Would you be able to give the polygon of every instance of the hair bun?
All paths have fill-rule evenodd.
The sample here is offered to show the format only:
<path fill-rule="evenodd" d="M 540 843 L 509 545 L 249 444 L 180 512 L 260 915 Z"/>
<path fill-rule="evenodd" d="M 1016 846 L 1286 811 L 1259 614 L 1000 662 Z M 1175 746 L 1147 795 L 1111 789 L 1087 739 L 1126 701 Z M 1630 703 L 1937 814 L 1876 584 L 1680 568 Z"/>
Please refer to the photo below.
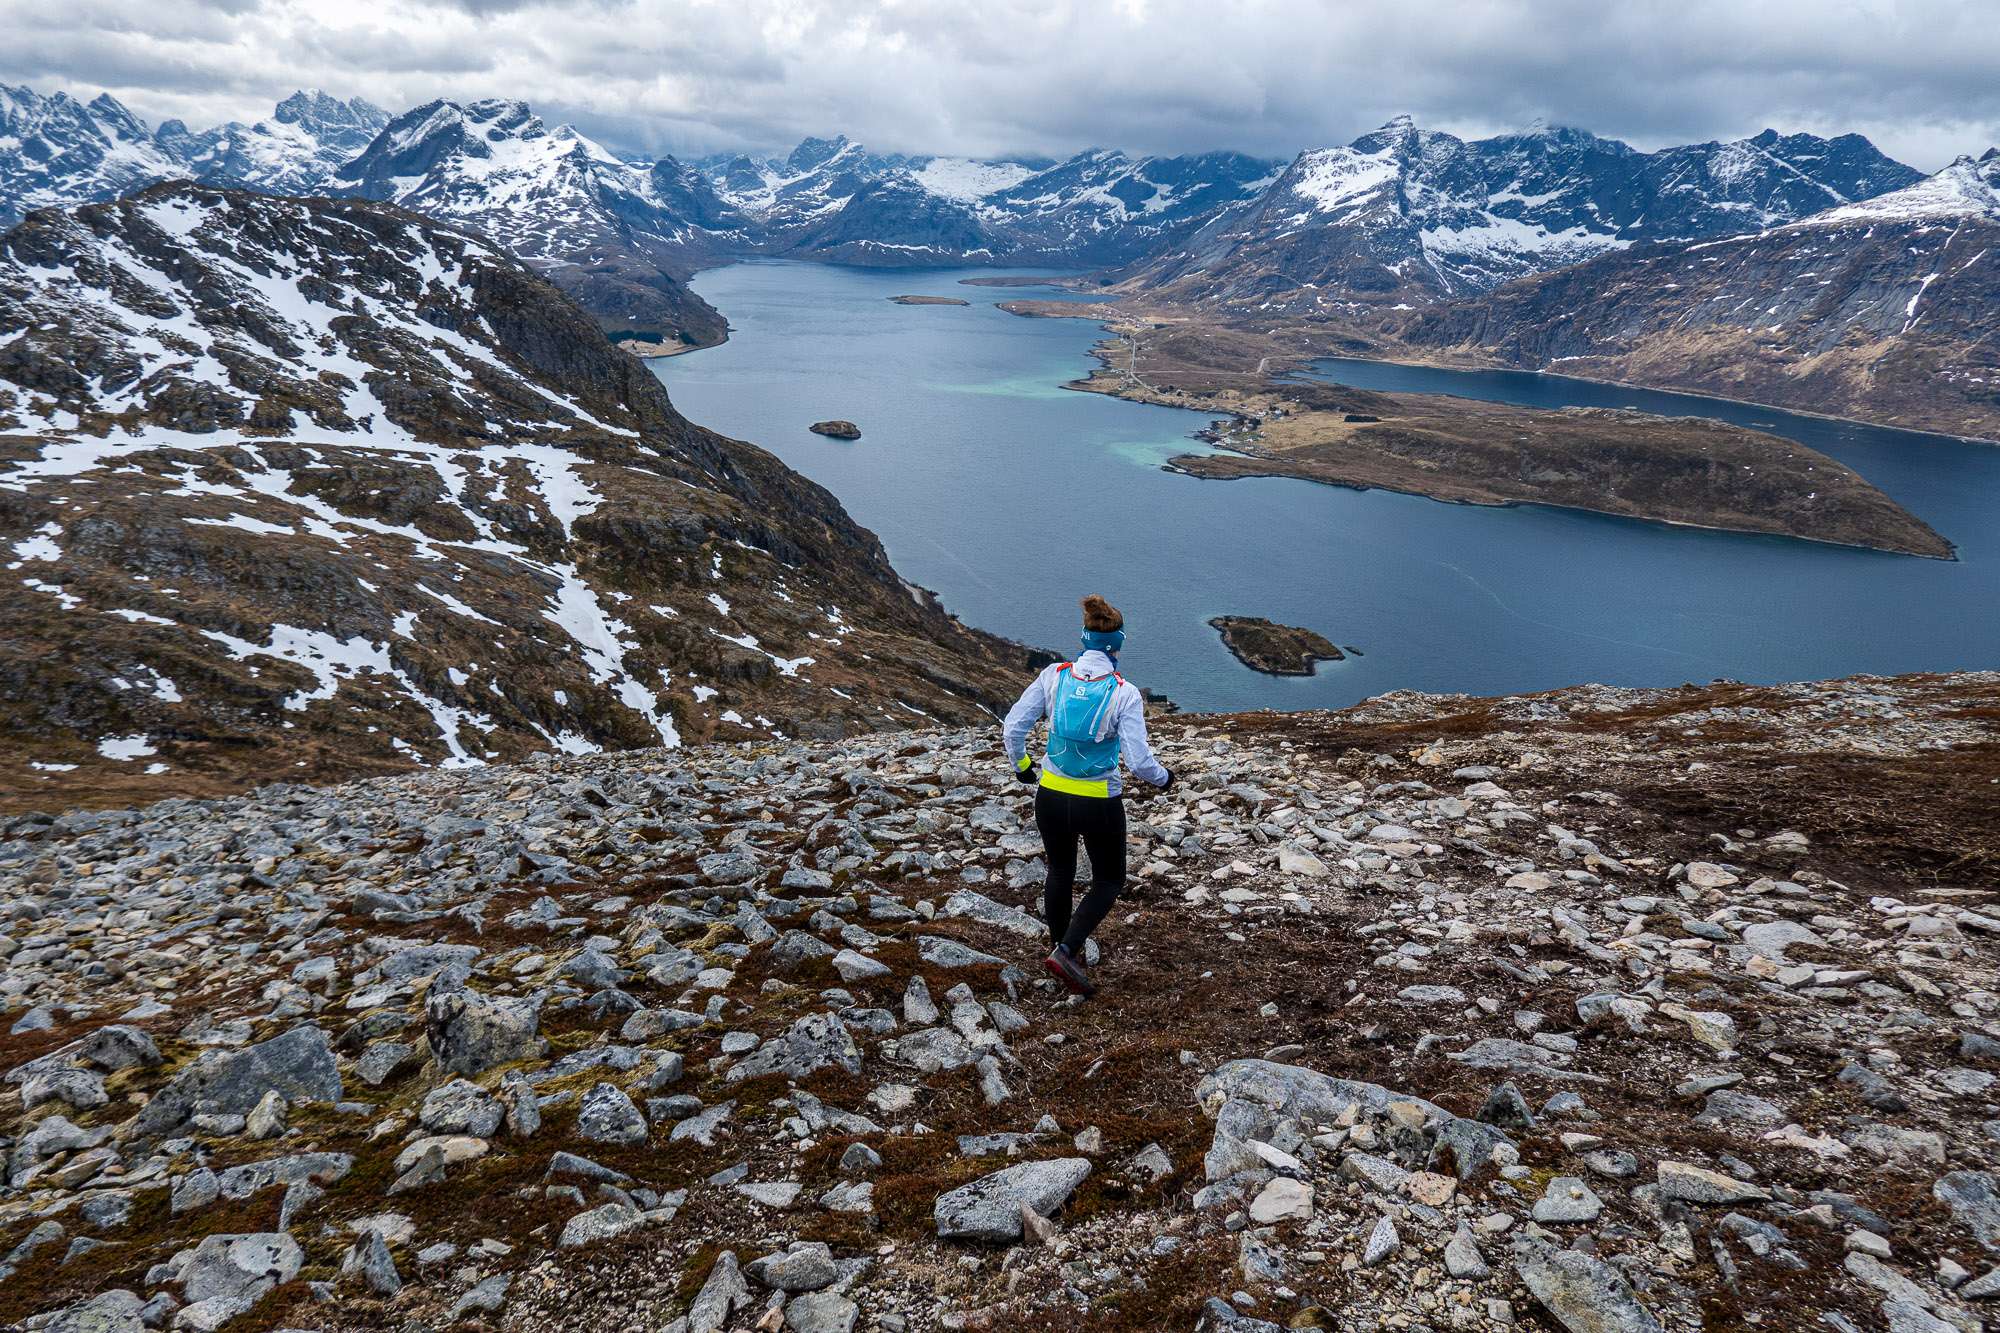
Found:
<path fill-rule="evenodd" d="M 1109 632 L 1121 630 L 1123 626 L 1123 615 L 1101 595 L 1091 594 L 1082 598 L 1083 628 L 1088 631 Z"/>

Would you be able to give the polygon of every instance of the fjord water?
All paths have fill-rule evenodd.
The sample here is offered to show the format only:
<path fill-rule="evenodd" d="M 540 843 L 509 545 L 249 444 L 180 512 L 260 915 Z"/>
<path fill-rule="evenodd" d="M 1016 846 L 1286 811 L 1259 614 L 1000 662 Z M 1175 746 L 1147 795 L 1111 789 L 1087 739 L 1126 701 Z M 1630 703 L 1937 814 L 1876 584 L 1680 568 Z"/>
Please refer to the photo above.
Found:
<path fill-rule="evenodd" d="M 992 270 L 896 272 L 754 262 L 702 273 L 693 285 L 734 327 L 725 345 L 653 363 L 681 411 L 701 424 L 762 445 L 832 492 L 884 541 L 895 566 L 972 625 L 1062 652 L 1074 649 L 1079 595 L 1100 590 L 1127 613 L 1126 674 L 1193 709 L 1337 707 L 1394 688 L 1498 694 L 1585 682 L 1656 685 L 1725 677 L 1756 681 L 2000 665 L 2000 449 L 1708 400 L 1527 374 L 1453 371 L 1365 362 L 1321 362 L 1315 374 L 1359 387 L 1454 394 L 1541 406 L 1596 405 L 1725 418 L 1791 437 L 1843 460 L 1957 544 L 1959 561 L 1935 561 L 1765 537 L 1709 532 L 1539 507 L 1479 508 L 1283 479 L 1201 480 L 1161 470 L 1167 457 L 1206 448 L 1188 437 L 1207 417 L 1059 388 L 1090 370 L 1095 322 L 1012 317 L 997 301 L 1061 293 L 960 286 Z M 1254 615 L 1313 628 L 1364 653 L 1305 678 L 1270 678 L 1239 665 L 1205 622 L 1220 614 Z M 853 419 L 863 437 L 844 443 L 809 434 L 811 421 Z M 886 298 L 902 293 L 961 297 L 971 306 L 899 306 Z"/>

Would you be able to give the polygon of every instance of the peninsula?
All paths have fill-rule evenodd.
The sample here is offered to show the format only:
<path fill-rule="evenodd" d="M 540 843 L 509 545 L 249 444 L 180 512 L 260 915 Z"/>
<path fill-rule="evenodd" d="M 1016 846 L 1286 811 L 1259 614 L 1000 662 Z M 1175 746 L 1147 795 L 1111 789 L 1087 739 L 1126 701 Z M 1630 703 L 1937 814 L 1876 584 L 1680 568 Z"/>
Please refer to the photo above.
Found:
<path fill-rule="evenodd" d="M 1379 487 L 1451 502 L 1492 505 L 1536 503 L 1695 527 L 1775 535 L 1940 559 L 1954 558 L 1951 543 L 1843 463 L 1791 440 L 1705 418 L 1664 417 L 1635 411 L 1579 408 L 1541 410 L 1442 395 L 1373 392 L 1281 376 L 1300 365 L 1297 343 L 1195 320 L 1128 319 L 1105 324 L 1109 336 L 1093 349 L 1101 367 L 1069 388 L 1213 413 L 1216 421 L 1199 435 L 1221 449 L 1175 456 L 1165 466 L 1195 476 L 1216 479 L 1279 475 L 1362 489 Z M 1060 303 L 1035 303 L 1014 313 L 1051 318 Z"/>

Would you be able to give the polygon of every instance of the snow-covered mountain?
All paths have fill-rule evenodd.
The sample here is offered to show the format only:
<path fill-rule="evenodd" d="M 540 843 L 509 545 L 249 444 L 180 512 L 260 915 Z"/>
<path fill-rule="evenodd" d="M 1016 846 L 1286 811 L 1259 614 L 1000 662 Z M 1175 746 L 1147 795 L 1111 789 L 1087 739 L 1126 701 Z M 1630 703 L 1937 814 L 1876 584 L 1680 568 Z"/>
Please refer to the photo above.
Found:
<path fill-rule="evenodd" d="M 1899 190 L 1840 207 L 1806 220 L 1802 225 L 1824 229 L 1876 222 L 1939 224 L 1956 220 L 2000 222 L 2000 149 L 1990 149 L 1977 160 L 1963 155 L 1940 171 Z"/>
<path fill-rule="evenodd" d="M 682 419 L 653 375 L 606 340 L 579 308 L 481 235 L 368 200 L 285 199 L 175 181 L 106 203 L 38 212 L 0 241 L 0 772 L 124 788 L 133 798 L 432 764 L 464 766 L 554 749 L 575 753 L 703 738 L 817 735 L 990 719 L 995 682 L 1027 669 L 1026 653 L 960 626 L 893 572 L 879 544 L 828 494 L 753 446 L 723 439 Z"/>
<path fill-rule="evenodd" d="M 439 99 L 398 116 L 333 179 L 334 192 L 385 201 L 475 229 L 511 250 L 581 302 L 608 329 L 662 342 L 708 343 L 721 339 L 722 317 L 682 285 L 695 260 L 711 252 L 716 233 L 655 197 L 655 173 L 627 163 L 568 124 L 549 128 L 523 102 L 494 99 L 464 104 Z M 659 175 L 671 191 L 696 189 L 686 173 L 671 169 Z"/>
<path fill-rule="evenodd" d="M 907 265 L 1014 262 L 1096 267 L 1127 263 L 1227 208 L 1242 206 L 1271 181 L 1280 165 L 1229 151 L 1169 158 L 1128 156 L 1115 150 L 1092 149 L 1060 162 L 876 154 L 843 136 L 806 139 L 784 158 L 758 161 L 743 156 L 708 158 L 696 164 L 720 195 L 757 226 L 763 251 L 855 263 Z"/>
<path fill-rule="evenodd" d="M 32 209 L 113 197 L 130 189 L 185 173 L 182 161 L 168 148 L 158 143 L 146 125 L 107 93 L 83 104 L 62 91 L 43 97 L 29 88 L 0 85 L 0 231 L 11 226 Z"/>
<path fill-rule="evenodd" d="M 1115 150 L 1089 150 L 982 198 L 983 211 L 1037 256 L 1094 267 L 1124 264 L 1153 251 L 1220 216 L 1228 216 L 1252 203 L 1275 179 L 1283 163 L 1231 151 L 1169 157 L 1131 157 Z"/>
<path fill-rule="evenodd" d="M 2000 149 L 1895 190 L 1741 236 L 1634 246 L 1577 266 L 1503 285 L 1480 297 L 1411 311 L 1392 332 L 1409 345 L 1468 359 L 1696 390 L 1912 427 L 2000 439 L 2000 228 Z"/>
<path fill-rule="evenodd" d="M 278 104 L 271 118 L 248 125 L 233 121 L 200 133 L 192 133 L 178 120 L 162 123 L 155 135 L 156 142 L 184 164 L 185 174 L 203 182 L 248 188 L 275 194 L 307 195 L 322 192 L 340 167 L 363 151 L 389 122 L 390 114 L 359 97 L 343 101 L 318 90 L 296 92 Z"/>
<path fill-rule="evenodd" d="M 1137 274 L 1136 285 L 1185 299 L 1232 301 L 1306 314 L 1375 303 L 1418 302 L 1477 293 L 1517 277 L 1564 267 L 1643 240 L 1681 240 L 1756 231 L 1909 185 L 1919 174 L 1885 157 L 1859 136 L 1825 139 L 1766 131 L 1750 139 L 1675 147 L 1648 154 L 1580 130 L 1545 128 L 1473 142 L 1419 127 L 1406 116 L 1346 145 L 1303 152 L 1251 206 L 1215 215 L 1180 248 L 1150 260 Z"/>
<path fill-rule="evenodd" d="M 155 135 L 108 96 L 89 102 L 0 88 L 0 221 L 38 205 L 110 197 L 157 179 L 182 175 L 279 193 L 342 193 L 389 201 L 476 229 L 515 252 L 581 302 L 607 330 L 648 343 L 705 345 L 725 335 L 724 319 L 684 286 L 696 269 L 759 254 L 880 267 L 1015 264 L 1095 270 L 1146 296 L 1316 317 L 1471 297 L 1523 276 L 1555 271 L 1644 242 L 1669 243 L 1759 232 L 1905 190 L 1924 179 L 1857 136 L 1761 135 L 1643 152 L 1581 130 L 1543 127 L 1471 142 L 1399 118 L 1347 145 L 1306 151 L 1287 164 L 1229 152 L 1147 158 L 1096 148 L 1058 162 L 877 153 L 842 136 L 806 139 L 782 157 L 624 160 L 569 125 L 548 126 L 521 101 L 430 102 L 390 121 L 367 102 L 302 92 L 284 100 L 269 120 L 193 133 L 171 121 Z"/>
<path fill-rule="evenodd" d="M 895 267 L 990 262 L 1012 252 L 1013 243 L 991 230 L 978 211 L 979 187 L 1017 181 L 1034 169 L 1028 165 L 876 154 L 843 136 L 805 139 L 783 158 L 756 160 L 741 155 L 701 159 L 693 168 L 745 224 L 739 240 L 754 252 L 853 264 Z"/>
<path fill-rule="evenodd" d="M 196 133 L 175 119 L 154 130 L 107 93 L 82 104 L 63 91 L 44 97 L 27 88 L 0 86 L 0 229 L 10 226 L 32 209 L 108 199 L 162 180 L 184 178 L 281 194 L 311 194 L 324 191 L 336 169 L 364 149 L 389 120 L 388 114 L 362 99 L 341 100 L 316 90 L 296 92 L 277 105 L 271 118 L 249 125 L 232 122 Z"/>

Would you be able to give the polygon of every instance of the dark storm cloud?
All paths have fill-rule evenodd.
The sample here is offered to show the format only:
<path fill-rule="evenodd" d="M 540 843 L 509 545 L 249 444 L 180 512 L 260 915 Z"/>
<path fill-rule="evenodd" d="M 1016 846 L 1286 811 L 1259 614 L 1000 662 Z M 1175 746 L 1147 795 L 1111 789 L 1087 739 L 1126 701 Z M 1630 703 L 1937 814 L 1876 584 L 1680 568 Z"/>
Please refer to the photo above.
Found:
<path fill-rule="evenodd" d="M 1170 152 L 1232 146 L 1275 156 L 1346 139 L 1406 110 L 1427 125 L 1475 135 L 1547 118 L 1649 146 L 1781 129 L 1866 132 L 1887 150 L 1927 169 L 2000 140 L 2000 31 L 1990 0 L 1632 0 L 1609 6 L 1598 0 L 1128 0 L 1052 3 L 1016 0 L 574 0 L 250 0 L 0 0 L 0 79 L 88 94 L 106 88 L 147 116 L 179 115 L 195 123 L 258 115 L 295 86 L 316 85 L 398 109 L 434 97 L 521 96 L 631 151 L 780 147 L 804 135 L 844 131 L 888 151 L 1061 153 L 1092 144 Z"/>

